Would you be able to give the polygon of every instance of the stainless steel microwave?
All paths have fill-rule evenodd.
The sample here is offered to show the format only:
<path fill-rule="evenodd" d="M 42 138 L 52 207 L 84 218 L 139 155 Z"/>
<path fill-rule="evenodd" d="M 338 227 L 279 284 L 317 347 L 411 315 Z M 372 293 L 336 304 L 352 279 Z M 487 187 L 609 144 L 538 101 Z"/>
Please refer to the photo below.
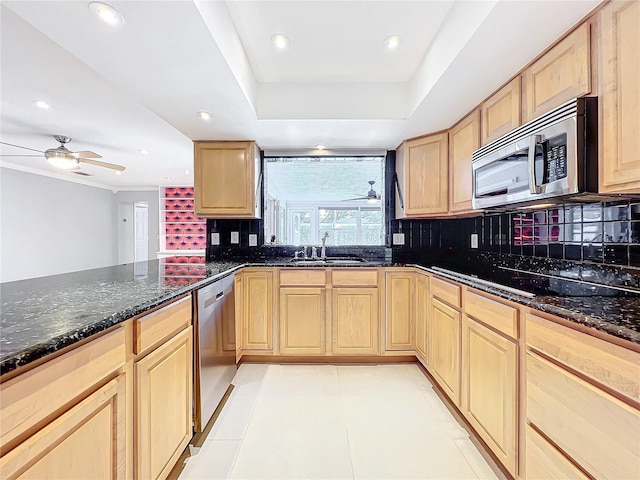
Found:
<path fill-rule="evenodd" d="M 472 157 L 473 183 L 473 196 L 472 203 L 474 209 L 500 208 L 510 208 L 538 203 L 542 200 L 563 197 L 568 200 L 580 196 L 596 194 L 598 190 L 598 118 L 596 97 L 584 97 L 572 100 L 506 134 L 474 152 Z"/>

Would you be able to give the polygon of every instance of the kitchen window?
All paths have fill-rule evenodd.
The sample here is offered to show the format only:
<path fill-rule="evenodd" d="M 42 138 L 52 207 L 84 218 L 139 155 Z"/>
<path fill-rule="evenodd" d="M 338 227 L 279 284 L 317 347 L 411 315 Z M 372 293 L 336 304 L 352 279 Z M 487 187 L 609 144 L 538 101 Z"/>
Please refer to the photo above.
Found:
<path fill-rule="evenodd" d="M 384 245 L 385 238 L 384 203 L 384 156 L 368 157 L 265 157 L 265 239 L 268 244 L 319 245 L 326 231 L 329 235 L 325 245 Z"/>

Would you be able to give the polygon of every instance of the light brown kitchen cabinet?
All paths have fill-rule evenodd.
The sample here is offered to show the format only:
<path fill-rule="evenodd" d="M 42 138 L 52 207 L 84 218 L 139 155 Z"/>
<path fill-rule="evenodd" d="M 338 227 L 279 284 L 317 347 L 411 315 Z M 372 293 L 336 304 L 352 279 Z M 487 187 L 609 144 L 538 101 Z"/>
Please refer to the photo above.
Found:
<path fill-rule="evenodd" d="M 562 320 L 554 317 L 547 319 L 534 312 L 526 312 L 526 422 L 550 441 L 559 451 L 593 478 L 640 478 L 640 412 L 638 406 L 640 375 L 640 353 L 578 331 L 561 324 Z M 527 478 L 531 473 L 526 463 Z"/>
<path fill-rule="evenodd" d="M 517 456 L 517 406 L 518 394 L 517 381 L 518 349 L 515 342 L 499 334 L 473 319 L 465 316 L 463 323 L 462 348 L 462 387 L 463 397 L 461 402 L 463 414 L 500 461 L 514 477 L 516 476 Z"/>
<path fill-rule="evenodd" d="M 332 305 L 331 328 L 332 342 L 331 353 L 337 355 L 379 355 L 379 300 L 378 291 L 377 287 L 333 287 L 332 292 Z"/>
<path fill-rule="evenodd" d="M 234 286 L 235 322 L 236 359 L 236 363 L 240 361 L 243 355 L 244 349 L 244 333 L 243 329 L 244 323 L 244 276 L 242 271 L 240 271 L 235 273 Z"/>
<path fill-rule="evenodd" d="M 279 312 L 279 331 L 280 335 L 279 352 L 284 355 L 323 355 L 325 351 L 325 332 L 326 328 L 325 309 L 325 289 L 318 287 L 306 287 L 302 288 L 282 287 L 280 291 Z"/>
<path fill-rule="evenodd" d="M 449 178 L 450 182 L 449 189 L 449 210 L 454 213 L 472 210 L 472 153 L 480 147 L 480 110 L 475 110 L 449 130 L 449 167 L 450 171 Z"/>
<path fill-rule="evenodd" d="M 523 107 L 523 122 L 529 121 L 574 98 L 586 95 L 591 93 L 591 50 L 590 27 L 589 22 L 585 22 L 553 47 L 524 71 L 522 75 Z"/>
<path fill-rule="evenodd" d="M 416 334 L 415 335 L 415 348 L 418 359 L 426 366 L 428 366 L 428 334 L 429 298 L 430 294 L 429 287 L 429 276 L 421 273 L 416 273 L 415 278 L 415 308 L 414 313 Z"/>
<path fill-rule="evenodd" d="M 430 305 L 430 326 L 429 349 L 430 353 L 429 362 L 431 373 L 443 390 L 456 406 L 460 406 L 460 348 L 461 316 L 460 312 L 442 302 L 432 294 Z"/>
<path fill-rule="evenodd" d="M 196 215 L 209 218 L 260 218 L 262 214 L 261 209 L 261 194 L 260 190 L 262 177 L 260 153 L 259 147 L 253 141 L 239 142 L 198 141 L 194 143 L 194 210 Z"/>
<path fill-rule="evenodd" d="M 603 193 L 618 193 L 629 192 L 640 193 L 640 112 L 640 3 L 636 1 L 613 1 L 600 11 L 600 79 L 599 98 L 600 122 L 599 191 Z"/>
<path fill-rule="evenodd" d="M 448 212 L 449 169 L 448 160 L 448 133 L 444 132 L 406 141 L 396 153 L 396 170 L 404 202 L 403 209 L 399 197 L 396 203 L 396 218 L 417 217 L 444 214 Z"/>
<path fill-rule="evenodd" d="M 484 145 L 496 139 L 521 125 L 521 79 L 518 75 L 506 85 L 481 104 L 481 144 Z"/>
<path fill-rule="evenodd" d="M 273 271 L 269 269 L 256 269 L 243 272 L 242 329 L 242 344 L 243 352 L 253 351 L 273 351 Z"/>
<path fill-rule="evenodd" d="M 0 458 L 0 472 L 3 479 L 27 478 L 36 479 L 52 478 L 113 479 L 126 479 L 126 385 L 125 374 L 121 374 L 72 407 L 63 414 L 39 430 L 15 448 Z"/>
<path fill-rule="evenodd" d="M 188 327 L 135 363 L 135 404 L 136 426 L 135 440 L 136 478 L 155 479 L 166 478 L 192 437 L 193 433 L 192 402 L 192 379 L 193 365 L 192 342 L 192 328 Z"/>
<path fill-rule="evenodd" d="M 413 303 L 414 287 L 414 273 L 411 271 L 387 271 L 385 274 L 385 301 L 386 323 L 385 328 L 386 334 L 385 351 L 409 351 L 414 350 L 415 346 L 414 339 Z"/>

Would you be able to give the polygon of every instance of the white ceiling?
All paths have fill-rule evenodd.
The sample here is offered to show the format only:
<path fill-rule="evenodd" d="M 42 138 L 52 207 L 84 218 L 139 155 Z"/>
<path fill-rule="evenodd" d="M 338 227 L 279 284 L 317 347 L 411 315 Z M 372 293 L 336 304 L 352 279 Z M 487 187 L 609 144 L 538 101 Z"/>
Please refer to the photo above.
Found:
<path fill-rule="evenodd" d="M 72 136 L 71 151 L 91 150 L 101 154 L 106 161 L 127 166 L 122 176 L 98 167 L 82 166 L 88 182 L 117 189 L 192 183 L 192 139 L 222 140 L 255 139 L 263 149 L 302 149 L 321 143 L 333 148 L 394 149 L 403 139 L 446 128 L 491 93 L 597 5 L 599 0 L 357 1 L 109 1 L 126 19 L 120 28 L 111 28 L 91 15 L 86 1 L 3 1 L 0 7 L 0 133 L 2 141 L 43 150 L 57 145 L 52 134 Z M 73 179 L 80 178 L 49 166 L 43 158 L 3 157 L 1 165 Z M 273 33 L 286 33 L 292 41 L 289 49 L 279 52 L 269 43 Z M 403 41 L 395 51 L 386 51 L 381 42 L 390 34 L 399 34 Z M 212 112 L 213 119 L 205 123 L 195 113 L 203 109 Z M 51 110 L 38 110 L 31 102 L 37 99 L 47 101 Z M 1 154 L 16 154 L 20 150 L 2 145 Z"/>

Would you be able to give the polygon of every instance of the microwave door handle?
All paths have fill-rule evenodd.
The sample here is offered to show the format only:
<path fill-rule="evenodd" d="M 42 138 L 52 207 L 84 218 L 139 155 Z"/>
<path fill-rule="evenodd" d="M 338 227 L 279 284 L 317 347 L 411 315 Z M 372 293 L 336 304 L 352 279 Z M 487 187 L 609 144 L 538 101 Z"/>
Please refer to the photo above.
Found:
<path fill-rule="evenodd" d="M 535 162 L 536 146 L 542 142 L 542 135 L 532 135 L 531 137 L 528 155 L 529 179 L 530 194 L 537 194 L 541 193 L 541 188 L 536 185 L 535 166 Z"/>

